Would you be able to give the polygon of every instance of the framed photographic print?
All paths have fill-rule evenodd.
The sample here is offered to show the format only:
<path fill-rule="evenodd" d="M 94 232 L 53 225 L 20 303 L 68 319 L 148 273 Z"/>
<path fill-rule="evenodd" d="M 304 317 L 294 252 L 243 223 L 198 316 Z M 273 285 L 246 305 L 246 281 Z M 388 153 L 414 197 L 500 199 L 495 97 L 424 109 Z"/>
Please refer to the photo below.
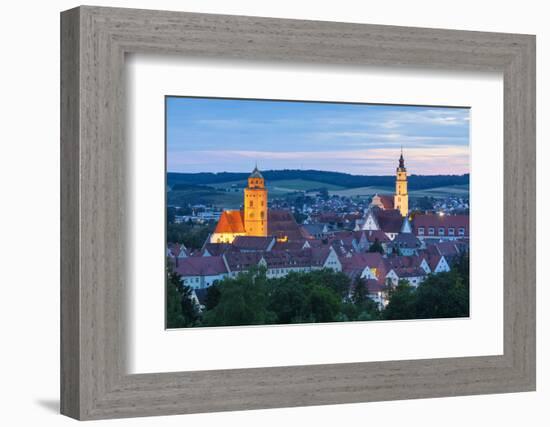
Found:
<path fill-rule="evenodd" d="M 62 141 L 62 320 L 61 401 L 63 414 L 82 420 L 535 390 L 535 384 L 535 36 L 109 8 L 82 7 L 62 12 Z"/>

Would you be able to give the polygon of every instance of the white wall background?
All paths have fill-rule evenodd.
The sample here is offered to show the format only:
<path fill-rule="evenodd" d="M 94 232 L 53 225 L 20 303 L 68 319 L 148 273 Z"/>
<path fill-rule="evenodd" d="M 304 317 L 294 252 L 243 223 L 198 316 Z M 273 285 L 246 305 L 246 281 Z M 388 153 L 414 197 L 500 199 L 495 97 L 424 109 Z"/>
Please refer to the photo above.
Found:
<path fill-rule="evenodd" d="M 59 11 L 76 6 L 78 1 L 47 1 L 5 2 L 2 6 L 1 24 L 2 56 L 0 87 L 0 178 L 2 197 L 0 204 L 0 283 L 1 289 L 0 310 L 2 333 L 0 389 L 2 406 L 0 423 L 10 426 L 24 425 L 63 426 L 74 422 L 58 414 L 59 354 L 59 17 Z M 550 73 L 550 30 L 545 2 L 533 0 L 517 2 L 464 0 L 457 2 L 396 0 L 389 2 L 294 0 L 261 1 L 247 0 L 196 0 L 118 1 L 94 1 L 98 5 L 309 19 L 491 31 L 529 33 L 537 35 L 538 113 L 538 219 L 550 208 L 548 189 L 542 183 L 550 179 L 548 169 L 543 170 L 544 160 L 548 155 L 549 124 L 542 121 L 550 116 L 548 77 Z M 550 373 L 547 362 L 550 339 L 547 326 L 550 316 L 547 308 L 549 292 L 544 286 L 549 277 L 543 266 L 548 254 L 548 225 L 539 220 L 538 315 L 538 392 L 527 393 L 314 407 L 108 421 L 109 425 L 140 426 L 152 425 L 251 426 L 309 425 L 326 426 L 353 424 L 357 425 L 458 426 L 485 424 L 504 426 L 547 426 L 550 422 Z"/>

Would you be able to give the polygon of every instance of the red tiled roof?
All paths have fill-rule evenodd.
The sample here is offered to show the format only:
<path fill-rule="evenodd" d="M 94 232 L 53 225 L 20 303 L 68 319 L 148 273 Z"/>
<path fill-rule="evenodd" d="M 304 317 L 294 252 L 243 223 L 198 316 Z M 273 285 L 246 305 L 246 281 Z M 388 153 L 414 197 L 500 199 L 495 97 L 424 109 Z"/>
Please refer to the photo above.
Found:
<path fill-rule="evenodd" d="M 296 241 L 276 242 L 272 249 L 272 251 L 291 250 L 301 250 L 305 244 L 306 240 L 294 240 Z M 310 243 L 311 245 L 311 241 L 307 241 Z"/>
<path fill-rule="evenodd" d="M 383 206 L 385 210 L 393 210 L 394 208 L 394 197 L 391 195 L 378 195 Z"/>
<path fill-rule="evenodd" d="M 435 270 L 440 261 L 442 257 L 442 255 L 435 254 L 431 254 L 430 256 L 429 254 L 427 261 L 432 272 Z"/>
<path fill-rule="evenodd" d="M 421 244 L 418 238 L 412 233 L 399 233 L 392 243 L 394 247 L 395 246 L 401 248 L 410 248 L 408 249 L 416 248 L 420 248 Z"/>
<path fill-rule="evenodd" d="M 265 236 L 267 237 L 259 236 L 237 236 L 232 243 L 233 247 L 238 249 L 249 250 L 254 250 L 263 251 L 267 250 L 274 240 L 274 236 Z"/>
<path fill-rule="evenodd" d="M 365 236 L 369 242 L 373 243 L 376 239 L 377 240 L 381 243 L 385 243 L 390 241 L 390 240 L 383 230 L 367 230 L 365 232 L 364 230 Z"/>
<path fill-rule="evenodd" d="M 398 210 L 390 209 L 392 210 L 386 210 L 374 209 L 375 214 L 376 218 L 381 230 L 387 233 L 399 233 L 401 229 L 403 222 L 403 218 L 401 214 Z"/>
<path fill-rule="evenodd" d="M 431 244 L 428 244 L 426 251 L 430 254 L 434 254 L 441 255 L 448 257 L 452 257 L 460 255 L 460 251 L 457 244 L 451 241 L 446 241 L 444 242 L 439 242 Z"/>
<path fill-rule="evenodd" d="M 410 267 L 395 267 L 397 268 L 392 268 L 399 278 L 408 277 L 422 277 L 427 275 L 427 274 L 422 268 Z"/>
<path fill-rule="evenodd" d="M 386 265 L 388 270 L 398 268 L 419 268 L 422 262 L 425 257 L 423 256 L 393 256 L 385 259 L 384 261 Z"/>
<path fill-rule="evenodd" d="M 224 210 L 221 215 L 215 230 L 214 233 L 245 233 L 242 211 L 230 210 Z"/>
<path fill-rule="evenodd" d="M 304 236 L 301 229 L 291 212 L 283 210 L 274 210 L 270 209 L 268 212 L 268 234 L 278 237 L 287 236 L 289 240 L 302 240 Z"/>
<path fill-rule="evenodd" d="M 385 291 L 387 288 L 384 282 L 382 281 L 371 279 L 367 279 L 366 282 L 366 286 L 369 294 L 376 294 L 376 293 Z"/>
<path fill-rule="evenodd" d="M 465 228 L 465 236 L 469 236 L 469 215 L 445 215 L 423 214 L 416 214 L 412 222 L 414 232 L 417 234 L 418 227 L 424 227 L 425 229 L 424 235 L 429 237 L 427 229 L 430 227 L 435 227 L 435 237 L 437 237 L 439 227 L 445 227 L 445 235 L 447 235 L 447 228 L 455 228 L 455 236 L 458 236 L 458 228 Z"/>
<path fill-rule="evenodd" d="M 227 273 L 227 269 L 221 256 L 213 256 L 209 257 L 192 257 L 180 259 L 176 268 L 176 272 L 183 276 L 212 276 Z"/>
<path fill-rule="evenodd" d="M 352 279 L 361 274 L 365 269 L 367 267 L 385 271 L 383 258 L 381 254 L 377 253 L 355 253 L 350 257 L 344 257 L 340 258 L 342 265 L 342 271 Z M 380 274 L 378 275 L 380 280 Z"/>
<path fill-rule="evenodd" d="M 203 255 L 206 249 L 211 256 L 217 256 L 221 255 L 227 251 L 231 249 L 231 244 L 223 243 L 212 243 L 208 242 L 203 245 L 202 252 Z"/>
<path fill-rule="evenodd" d="M 293 268 L 298 267 L 321 266 L 325 261 L 330 249 L 324 247 L 323 250 L 315 250 L 309 249 L 293 251 L 248 252 L 227 252 L 224 256 L 231 271 L 244 271 L 258 265 L 262 258 L 265 260 L 268 268 Z"/>

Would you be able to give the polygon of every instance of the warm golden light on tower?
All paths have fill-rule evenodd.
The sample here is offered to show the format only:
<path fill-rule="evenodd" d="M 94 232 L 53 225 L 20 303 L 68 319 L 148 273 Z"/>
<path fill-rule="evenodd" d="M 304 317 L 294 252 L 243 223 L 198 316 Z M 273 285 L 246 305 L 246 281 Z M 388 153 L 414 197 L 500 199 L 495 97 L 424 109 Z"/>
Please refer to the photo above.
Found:
<path fill-rule="evenodd" d="M 256 166 L 248 179 L 248 185 L 244 192 L 244 227 L 247 236 L 267 236 L 268 227 L 267 218 L 267 191 L 263 177 Z"/>
<path fill-rule="evenodd" d="M 405 217 L 408 215 L 408 203 L 407 180 L 407 172 L 404 164 L 404 160 L 402 150 L 401 155 L 399 161 L 399 165 L 396 171 L 396 188 L 394 198 L 394 205 L 395 209 L 399 210 L 402 216 Z"/>

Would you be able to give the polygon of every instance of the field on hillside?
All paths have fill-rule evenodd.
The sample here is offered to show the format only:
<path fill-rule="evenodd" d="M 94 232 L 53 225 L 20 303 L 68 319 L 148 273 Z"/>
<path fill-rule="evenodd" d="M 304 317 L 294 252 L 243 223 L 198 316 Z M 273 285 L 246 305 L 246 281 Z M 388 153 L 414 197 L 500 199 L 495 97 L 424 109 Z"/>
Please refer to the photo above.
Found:
<path fill-rule="evenodd" d="M 355 188 L 345 189 L 334 191 L 329 191 L 329 195 L 335 195 L 349 197 L 370 197 L 376 194 L 391 194 L 395 191 L 393 187 L 371 186 L 373 187 L 361 187 Z"/>
<path fill-rule="evenodd" d="M 173 182 L 167 193 L 167 203 L 171 206 L 183 206 L 200 204 L 211 205 L 227 209 L 235 209 L 241 207 L 243 200 L 243 188 L 248 184 L 246 179 L 235 180 L 232 175 L 227 181 L 200 184 Z M 323 182 L 312 179 L 278 179 L 266 180 L 270 199 L 292 197 L 300 192 L 319 190 L 326 187 L 330 195 L 335 195 L 349 197 L 369 198 L 376 194 L 394 194 L 395 186 L 378 185 L 364 186 L 350 188 L 343 185 Z M 409 185 L 409 195 L 414 198 L 426 197 L 443 198 L 451 196 L 469 197 L 469 184 L 459 184 L 441 185 L 441 179 L 433 179 L 433 188 L 412 189 Z"/>
<path fill-rule="evenodd" d="M 425 197 L 444 198 L 450 196 L 464 197 L 469 198 L 469 185 L 455 185 L 453 186 L 437 187 L 435 188 L 419 190 L 410 191 L 410 195 L 413 197 Z"/>

